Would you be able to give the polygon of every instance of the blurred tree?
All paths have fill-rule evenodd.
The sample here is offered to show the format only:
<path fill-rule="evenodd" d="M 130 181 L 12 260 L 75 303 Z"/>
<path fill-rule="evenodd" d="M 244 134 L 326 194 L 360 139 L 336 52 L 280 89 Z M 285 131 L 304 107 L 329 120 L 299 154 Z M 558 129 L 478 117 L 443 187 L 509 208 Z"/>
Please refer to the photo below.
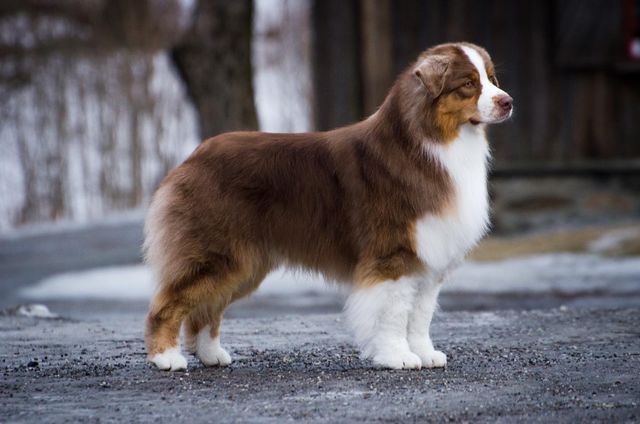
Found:
<path fill-rule="evenodd" d="M 251 49 L 253 6 L 252 0 L 201 0 L 196 5 L 192 24 L 180 42 L 173 48 L 172 57 L 180 74 L 186 85 L 190 97 L 198 112 L 201 138 L 207 138 L 230 130 L 257 130 L 257 121 L 252 80 Z"/>
<path fill-rule="evenodd" d="M 109 211 L 138 207 L 154 190 L 160 178 L 194 147 L 196 136 L 195 114 L 185 101 L 184 91 L 166 53 L 177 41 L 186 28 L 191 10 L 180 0 L 0 0 L 0 105 L 0 149 L 3 154 L 0 163 L 0 229 L 14 225 L 64 218 L 79 219 L 100 216 Z"/>
<path fill-rule="evenodd" d="M 2 43 L 0 54 L 9 54 L 26 53 L 31 54 L 53 52 L 59 53 L 61 49 L 68 52 L 96 50 L 97 48 L 108 49 L 127 47 L 131 49 L 151 51 L 164 48 L 176 42 L 183 29 L 181 14 L 182 7 L 179 0 L 137 0 L 133 2 L 128 0 L 5 0 L 0 3 L 0 19 L 22 16 L 30 20 L 30 26 L 21 30 L 33 33 L 34 43 Z M 60 19 L 68 28 L 59 27 L 57 32 L 44 37 L 38 35 L 38 22 L 40 18 Z"/>
<path fill-rule="evenodd" d="M 107 212 L 140 206 L 152 192 L 161 177 L 192 149 L 195 140 L 229 130 L 256 129 L 257 123 L 252 82 L 251 56 L 253 5 L 252 0 L 0 0 L 0 112 L 0 139 L 5 161 L 0 163 L 0 229 L 14 225 L 59 218 L 98 217 Z"/>

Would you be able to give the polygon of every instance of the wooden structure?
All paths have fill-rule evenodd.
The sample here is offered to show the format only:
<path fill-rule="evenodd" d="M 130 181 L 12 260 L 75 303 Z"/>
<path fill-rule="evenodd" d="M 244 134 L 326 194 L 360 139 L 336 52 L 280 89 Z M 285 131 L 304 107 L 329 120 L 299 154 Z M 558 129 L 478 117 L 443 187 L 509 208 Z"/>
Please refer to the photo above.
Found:
<path fill-rule="evenodd" d="M 492 128 L 492 139 L 498 166 L 526 161 L 564 163 L 587 160 L 640 158 L 640 63 L 627 58 L 625 50 L 625 25 L 631 13 L 638 13 L 640 0 L 544 0 L 533 2 L 522 0 L 405 0 L 396 2 L 388 0 L 316 0 L 313 7 L 316 101 L 316 123 L 320 130 L 359 120 L 376 109 L 397 74 L 425 48 L 442 42 L 465 40 L 486 46 L 495 61 L 501 85 L 515 98 L 515 116 L 510 123 Z"/>

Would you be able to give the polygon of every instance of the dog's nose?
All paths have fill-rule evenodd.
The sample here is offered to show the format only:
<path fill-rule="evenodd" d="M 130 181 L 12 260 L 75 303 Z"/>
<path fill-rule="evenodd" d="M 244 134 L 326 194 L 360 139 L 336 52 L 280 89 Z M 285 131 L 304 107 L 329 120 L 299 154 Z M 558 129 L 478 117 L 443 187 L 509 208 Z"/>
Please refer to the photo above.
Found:
<path fill-rule="evenodd" d="M 505 111 L 510 111 L 513 105 L 513 99 L 508 95 L 500 95 L 496 100 L 497 104 Z"/>

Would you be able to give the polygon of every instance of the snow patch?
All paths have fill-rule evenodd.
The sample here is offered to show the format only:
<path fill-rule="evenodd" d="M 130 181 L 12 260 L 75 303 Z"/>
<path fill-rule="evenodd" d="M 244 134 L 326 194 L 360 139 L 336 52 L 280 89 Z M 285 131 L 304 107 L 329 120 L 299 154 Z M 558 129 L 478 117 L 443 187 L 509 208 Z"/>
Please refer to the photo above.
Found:
<path fill-rule="evenodd" d="M 586 254 L 559 253 L 522 257 L 493 262 L 468 262 L 452 273 L 450 280 L 443 286 L 443 291 L 458 292 L 509 293 L 513 292 L 528 293 L 557 292 L 567 294 L 575 294 L 601 291 L 620 294 L 640 291 L 640 257 L 622 258 L 610 258 Z"/>
<path fill-rule="evenodd" d="M 140 265 L 133 266 L 115 266 L 61 274 L 46 278 L 34 286 L 23 289 L 20 294 L 26 298 L 59 299 L 87 299 L 91 298 L 132 300 L 143 299 L 149 299 L 155 288 L 151 272 L 147 267 Z"/>
<path fill-rule="evenodd" d="M 103 299 L 126 300 L 147 300 L 151 298 L 155 289 L 155 283 L 150 268 L 142 265 L 108 267 L 76 272 L 60 274 L 44 279 L 34 286 L 23 289 L 20 293 L 23 297 L 30 299 Z M 281 268 L 269 274 L 258 290 L 256 294 L 267 296 L 287 294 L 311 295 L 325 293 L 330 290 L 319 276 L 287 270 Z"/>
<path fill-rule="evenodd" d="M 593 253 L 604 253 L 613 250 L 617 248 L 626 241 L 640 237 L 640 228 L 626 228 L 622 229 L 611 231 L 592 241 L 588 246 L 588 250 Z"/>
<path fill-rule="evenodd" d="M 640 289 L 640 258 L 610 258 L 593 255 L 567 253 L 530 256 L 493 262 L 468 262 L 454 272 L 444 285 L 443 292 L 464 292 L 497 294 L 502 293 L 532 293 L 554 292 L 574 295 L 599 291 L 618 294 L 637 293 Z M 148 300 L 156 289 L 150 268 L 140 265 L 102 268 L 56 275 L 43 280 L 34 286 L 22 290 L 21 295 L 29 299 L 85 299 L 90 298 L 132 300 Z M 323 295 L 336 292 L 336 288 L 329 285 L 318 275 L 280 268 L 269 274 L 254 296 L 302 296 Z"/>
<path fill-rule="evenodd" d="M 28 304 L 26 305 L 19 305 L 16 309 L 12 311 L 14 315 L 28 317 L 49 319 L 58 318 L 58 315 L 51 312 L 50 311 L 47 306 L 40 304 Z"/>

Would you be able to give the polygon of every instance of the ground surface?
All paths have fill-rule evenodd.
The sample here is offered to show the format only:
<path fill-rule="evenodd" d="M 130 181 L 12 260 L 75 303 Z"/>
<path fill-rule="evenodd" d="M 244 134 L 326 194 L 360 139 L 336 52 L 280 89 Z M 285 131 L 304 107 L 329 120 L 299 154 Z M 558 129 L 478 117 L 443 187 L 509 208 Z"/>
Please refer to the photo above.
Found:
<path fill-rule="evenodd" d="M 0 373 L 0 402 L 4 422 L 125 421 L 155 422 L 174 418 L 181 422 L 278 422 L 300 420 L 319 422 L 392 421 L 414 422 L 437 421 L 502 421 L 575 422 L 588 421 L 631 422 L 640 419 L 640 382 L 636 376 L 640 365 L 640 310 L 557 309 L 525 312 L 441 313 L 435 323 L 434 336 L 437 345 L 449 355 L 448 369 L 409 371 L 377 370 L 360 360 L 350 344 L 338 315 L 314 315 L 256 319 L 230 319 L 224 325 L 223 342 L 236 361 L 228 368 L 204 368 L 192 357 L 187 373 L 166 373 L 146 365 L 140 331 L 142 316 L 130 316 L 97 322 L 62 319 L 52 320 L 7 316 L 0 318 L 2 369 Z"/>
<path fill-rule="evenodd" d="M 537 422 L 640 421 L 640 406 L 640 258 L 627 255 L 635 251 L 638 229 L 599 230 L 537 238 L 493 240 L 475 254 L 486 262 L 465 265 L 444 288 L 433 329 L 435 344 L 449 355 L 449 367 L 445 370 L 397 371 L 377 370 L 359 359 L 339 318 L 343 295 L 329 291 L 260 291 L 251 299 L 232 306 L 223 325 L 223 342 L 236 360 L 229 369 L 204 368 L 192 357 L 189 372 L 172 374 L 156 370 L 146 363 L 142 340 L 143 318 L 150 293 L 138 288 L 125 297 L 109 298 L 109 294 L 137 284 L 140 274 L 119 272 L 106 279 L 89 280 L 81 270 L 140 262 L 141 222 L 129 222 L 0 238 L 0 364 L 0 422 L 124 421 L 253 422 L 313 421 L 318 422 L 391 421 L 415 422 L 436 421 Z M 14 315 L 16 304 L 43 302 L 61 319 L 40 319 Z M 46 281 L 66 271 L 73 274 L 63 281 L 74 284 L 55 297 Z M 85 286 L 105 285 L 92 296 L 81 294 Z M 543 255 L 503 259 L 513 253 Z M 627 256 L 614 255 L 623 246 Z"/>

